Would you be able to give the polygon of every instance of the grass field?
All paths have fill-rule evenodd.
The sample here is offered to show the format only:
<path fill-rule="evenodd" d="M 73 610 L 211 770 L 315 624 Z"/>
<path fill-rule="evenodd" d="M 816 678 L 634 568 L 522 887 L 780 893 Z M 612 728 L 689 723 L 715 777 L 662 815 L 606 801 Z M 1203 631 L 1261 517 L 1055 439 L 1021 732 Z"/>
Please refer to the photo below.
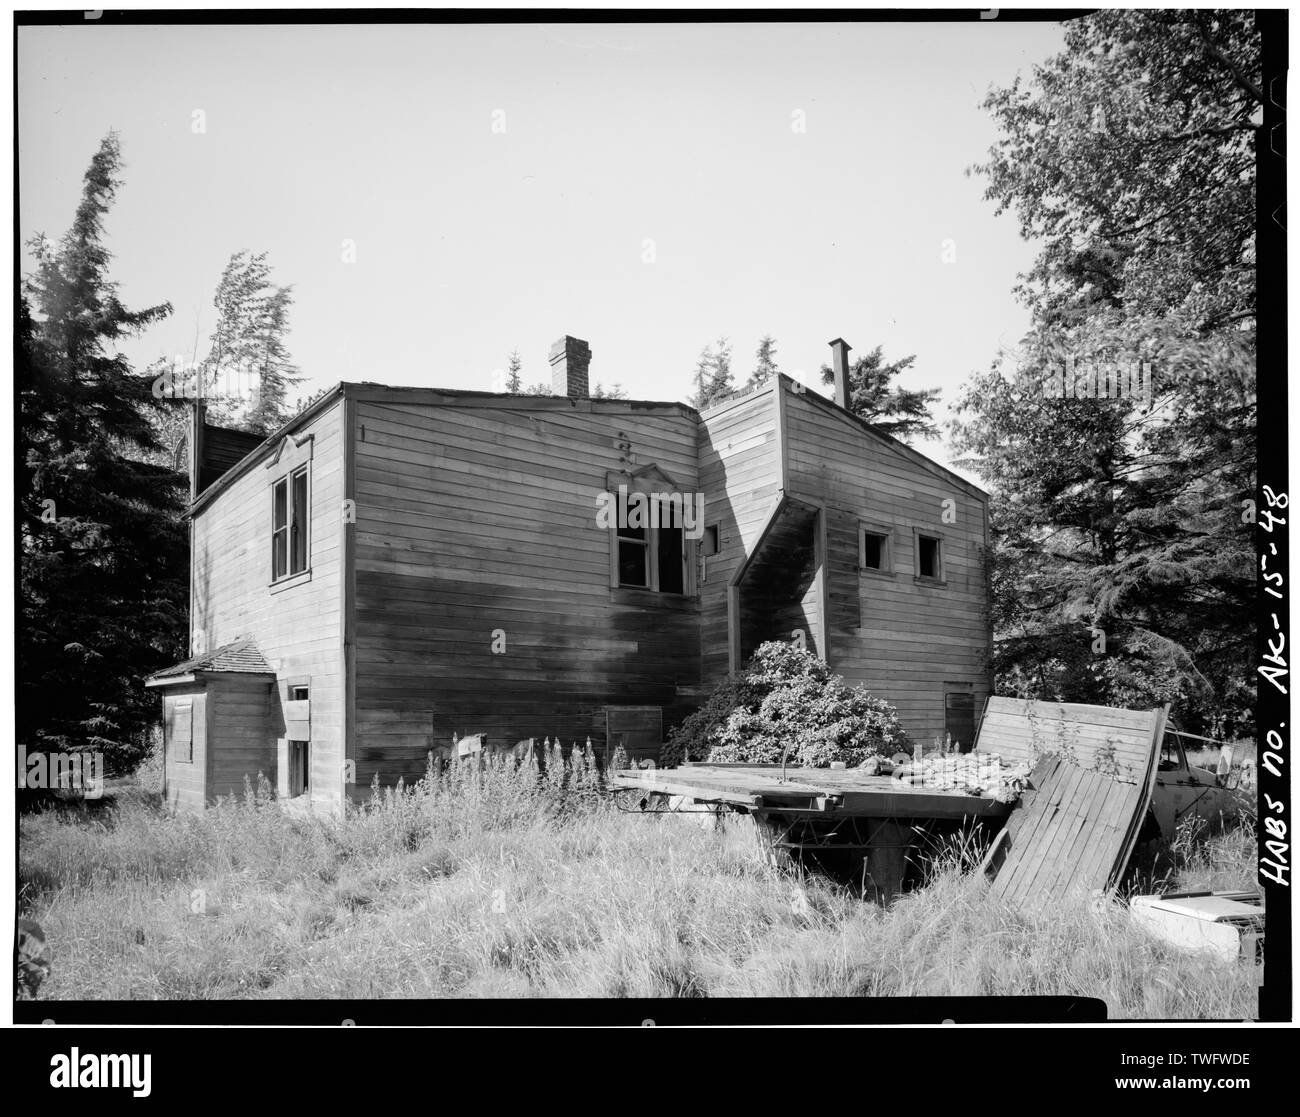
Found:
<path fill-rule="evenodd" d="M 778 872 L 767 865 L 743 825 L 710 833 L 685 818 L 630 816 L 613 809 L 588 765 L 562 776 L 554 765 L 541 780 L 497 766 L 474 778 L 458 770 L 400 793 L 387 792 L 339 822 L 293 817 L 256 792 L 195 817 L 170 817 L 142 790 L 127 790 L 97 812 L 63 807 L 20 819 L 20 907 L 45 928 L 54 965 L 41 999 L 746 996 L 1078 995 L 1102 998 L 1113 1018 L 1245 1018 L 1257 1014 L 1254 967 L 1219 965 L 1169 948 L 1132 925 L 1121 902 L 1081 902 L 1032 917 L 990 901 L 981 880 L 961 873 L 956 854 L 926 888 L 904 895 L 887 912 L 827 880 Z M 1143 852 L 1135 883 L 1252 888 L 1254 838 L 1250 814 Z"/>

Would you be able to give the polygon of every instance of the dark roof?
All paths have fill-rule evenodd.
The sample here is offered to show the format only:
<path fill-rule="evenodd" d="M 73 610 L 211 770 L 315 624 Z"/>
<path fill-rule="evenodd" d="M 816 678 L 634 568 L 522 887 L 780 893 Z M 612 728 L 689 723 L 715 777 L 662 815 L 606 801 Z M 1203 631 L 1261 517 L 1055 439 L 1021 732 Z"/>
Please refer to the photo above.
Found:
<path fill-rule="evenodd" d="M 273 675 L 274 671 L 264 658 L 253 640 L 245 638 L 224 645 L 214 650 L 179 663 L 149 676 L 150 681 L 199 672 Z"/>

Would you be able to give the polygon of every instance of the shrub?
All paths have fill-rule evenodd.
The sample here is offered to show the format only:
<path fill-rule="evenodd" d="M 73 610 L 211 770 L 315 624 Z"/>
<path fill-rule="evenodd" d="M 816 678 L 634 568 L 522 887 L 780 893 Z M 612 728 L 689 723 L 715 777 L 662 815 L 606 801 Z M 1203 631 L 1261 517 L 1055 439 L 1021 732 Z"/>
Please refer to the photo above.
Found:
<path fill-rule="evenodd" d="M 781 641 L 761 644 L 742 674 L 726 679 L 715 688 L 703 707 L 671 732 L 660 757 L 666 767 L 687 760 L 730 762 L 779 763 L 787 746 L 790 763 L 802 766 L 825 766 L 836 760 L 855 766 L 873 755 L 890 755 L 909 746 L 893 706 L 858 687 L 849 687 L 840 676 L 833 675 L 825 663 L 807 651 Z"/>

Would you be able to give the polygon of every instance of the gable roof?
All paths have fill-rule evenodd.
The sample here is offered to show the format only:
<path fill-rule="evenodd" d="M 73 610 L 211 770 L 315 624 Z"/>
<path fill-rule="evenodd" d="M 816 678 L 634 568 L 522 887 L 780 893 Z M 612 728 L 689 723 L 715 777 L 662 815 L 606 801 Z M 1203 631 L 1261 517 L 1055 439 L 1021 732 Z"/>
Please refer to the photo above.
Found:
<path fill-rule="evenodd" d="M 275 672 L 262 655 L 255 642 L 249 638 L 243 638 L 223 645 L 211 651 L 176 664 L 147 677 L 146 684 L 153 684 L 181 676 L 188 676 L 199 672 L 244 674 L 273 676 Z"/>

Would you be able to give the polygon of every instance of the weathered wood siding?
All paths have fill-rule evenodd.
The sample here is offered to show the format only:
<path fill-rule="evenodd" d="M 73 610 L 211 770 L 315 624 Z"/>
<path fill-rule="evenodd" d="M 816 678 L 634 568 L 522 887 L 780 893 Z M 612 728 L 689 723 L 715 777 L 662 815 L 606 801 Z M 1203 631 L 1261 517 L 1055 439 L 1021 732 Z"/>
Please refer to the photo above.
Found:
<path fill-rule="evenodd" d="M 277 782 L 275 737 L 276 727 L 272 717 L 273 683 L 255 676 L 244 677 L 234 674 L 209 677 L 207 692 L 209 716 L 214 738 L 220 744 L 210 752 L 208 787 L 208 800 L 227 795 L 243 796 L 246 776 L 252 786 L 257 787 L 259 773 L 274 786 Z"/>
<path fill-rule="evenodd" d="M 701 583 L 701 647 L 703 683 L 706 691 L 726 676 L 729 669 L 728 603 L 727 589 L 730 578 L 754 547 L 779 492 L 781 471 L 773 390 L 770 386 L 702 413 L 698 444 L 700 484 L 705 500 L 705 523 L 719 525 L 719 554 L 706 559 Z"/>
<path fill-rule="evenodd" d="M 940 468 L 872 433 L 819 397 L 791 392 L 784 380 L 786 425 L 787 489 L 793 496 L 823 503 L 826 521 L 829 663 L 836 672 L 896 705 L 907 733 L 927 744 L 944 733 L 945 689 L 973 692 L 978 710 L 989 692 L 989 625 L 984 561 L 986 497 Z M 885 572 L 859 570 L 859 524 L 862 520 L 889 530 L 889 569 Z M 943 583 L 917 578 L 916 531 L 942 538 Z"/>
<path fill-rule="evenodd" d="M 324 811 L 341 808 L 344 773 L 343 579 L 342 558 L 344 477 L 343 406 L 341 399 L 297 431 L 274 468 L 266 468 L 275 450 L 269 450 L 194 515 L 193 531 L 191 631 L 201 630 L 210 649 L 245 635 L 252 637 L 277 674 L 277 687 L 269 702 L 267 720 L 268 747 L 274 747 L 289 682 L 309 684 L 314 718 L 311 748 L 313 806 Z M 271 586 L 271 484 L 305 460 L 310 451 L 310 500 L 309 577 L 285 586 Z M 213 747 L 219 753 L 229 745 L 240 764 L 254 764 L 254 755 L 246 752 L 247 713 L 239 714 L 228 743 L 220 724 L 214 723 Z M 247 774 L 256 779 L 256 767 Z"/>
<path fill-rule="evenodd" d="M 662 706 L 665 728 L 689 711 L 699 693 L 698 599 L 610 586 L 610 533 L 596 526 L 597 495 L 606 488 L 606 471 L 629 471 L 655 463 L 687 492 L 697 491 L 696 417 L 684 410 L 585 400 L 456 402 L 452 406 L 403 401 L 400 393 L 357 392 L 355 458 L 356 733 L 357 791 L 364 793 L 376 773 L 385 784 L 424 773 L 429 748 L 451 744 L 452 735 L 485 733 L 490 744 L 550 736 L 604 744 L 607 705 Z"/>
<path fill-rule="evenodd" d="M 163 693 L 164 761 L 164 796 L 169 806 L 177 810 L 190 812 L 201 810 L 207 803 L 208 765 L 206 699 L 205 688 L 200 684 L 171 687 Z M 186 761 L 180 757 L 175 732 L 178 713 L 188 703 L 191 746 L 184 752 L 193 758 Z"/>

